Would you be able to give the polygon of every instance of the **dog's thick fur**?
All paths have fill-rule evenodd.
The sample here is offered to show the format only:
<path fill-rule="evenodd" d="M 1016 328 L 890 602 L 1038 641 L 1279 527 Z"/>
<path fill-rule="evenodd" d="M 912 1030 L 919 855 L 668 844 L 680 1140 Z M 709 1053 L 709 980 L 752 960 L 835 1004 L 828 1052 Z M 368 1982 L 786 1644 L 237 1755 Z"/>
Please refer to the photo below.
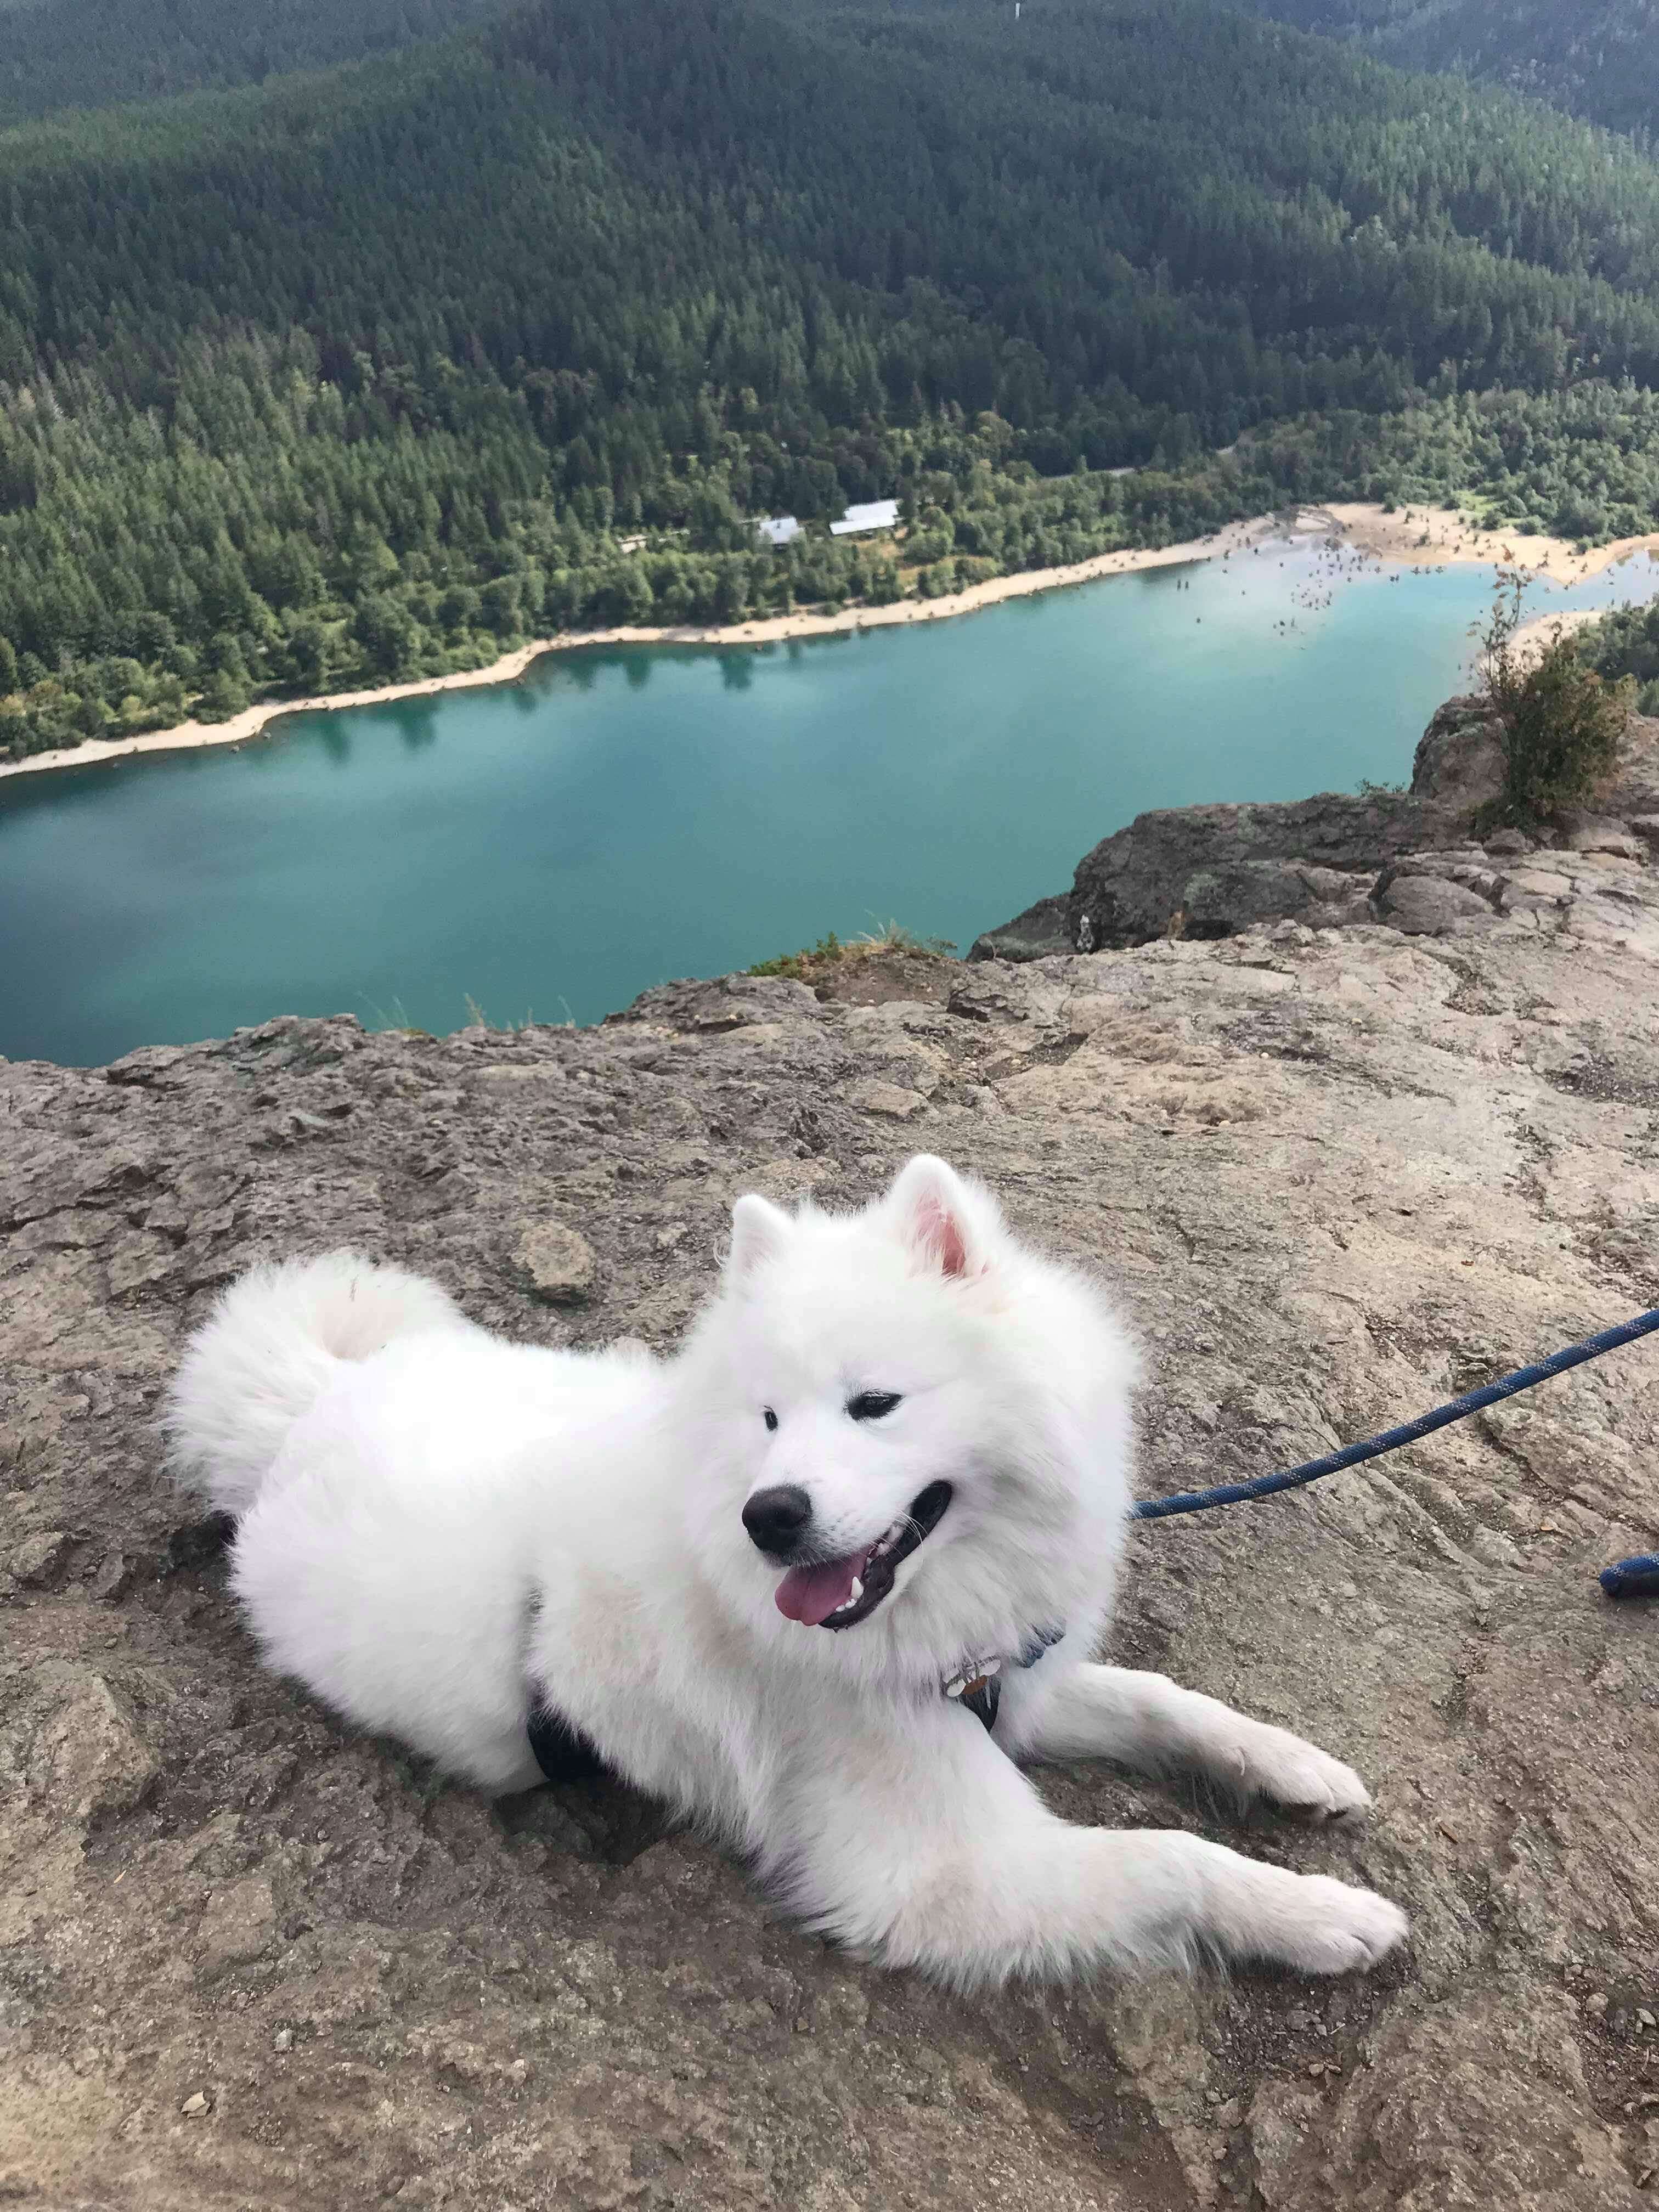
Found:
<path fill-rule="evenodd" d="M 1133 1350 L 1091 1284 L 1018 1243 L 988 1193 L 928 1158 L 912 1160 L 882 1200 L 849 1217 L 740 1200 L 722 1285 L 672 1361 L 624 1346 L 591 1355 L 508 1345 L 469 1322 L 438 1287 L 346 1253 L 257 1271 L 234 1286 L 189 1346 L 168 1407 L 174 1462 L 185 1480 L 238 1518 L 233 1581 L 265 1656 L 360 1724 L 391 1734 L 488 1792 L 513 1792 L 540 1779 L 526 1727 L 537 1693 L 589 1737 L 611 1767 L 740 1847 L 804 1919 L 865 1952 L 965 1984 L 1021 1974 L 1255 1957 L 1319 1973 L 1369 1967 L 1405 1933 L 1401 1913 L 1373 1893 L 1258 1863 L 1188 1833 L 1081 1829 L 1051 1814 L 1018 1762 L 1103 1757 L 1142 1768 L 1191 1767 L 1235 1793 L 1334 1819 L 1369 1802 L 1352 1770 L 1293 1736 L 1154 1676 L 1088 1663 L 1109 1618 L 1127 1505 Z M 779 1610 L 781 1564 L 756 1547 L 741 1515 L 756 1494 L 787 1484 L 811 1502 L 807 1560 L 860 1555 L 937 1481 L 951 1485 L 951 1504 L 870 1617 L 842 1629 L 805 1626 Z M 994 1735 L 940 1688 L 968 1660 L 1017 1654 L 1036 1629 L 1065 1625 L 1064 1639 L 1027 1670 L 1006 1664 Z M 898 1399 L 879 1419 L 848 1413 L 870 1392 Z"/>

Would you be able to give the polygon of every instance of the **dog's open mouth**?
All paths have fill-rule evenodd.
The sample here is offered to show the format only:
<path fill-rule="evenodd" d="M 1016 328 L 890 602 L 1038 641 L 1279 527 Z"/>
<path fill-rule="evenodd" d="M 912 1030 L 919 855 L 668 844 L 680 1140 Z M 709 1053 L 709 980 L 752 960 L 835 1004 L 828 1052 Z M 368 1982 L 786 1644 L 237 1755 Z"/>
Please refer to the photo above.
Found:
<path fill-rule="evenodd" d="M 898 1565 L 915 1552 L 939 1523 L 952 1498 L 952 1485 L 941 1481 L 931 1484 L 913 1500 L 908 1510 L 868 1548 L 830 1561 L 792 1567 L 777 1585 L 775 1605 L 787 1618 L 806 1625 L 841 1631 L 866 1620 L 891 1592 Z"/>

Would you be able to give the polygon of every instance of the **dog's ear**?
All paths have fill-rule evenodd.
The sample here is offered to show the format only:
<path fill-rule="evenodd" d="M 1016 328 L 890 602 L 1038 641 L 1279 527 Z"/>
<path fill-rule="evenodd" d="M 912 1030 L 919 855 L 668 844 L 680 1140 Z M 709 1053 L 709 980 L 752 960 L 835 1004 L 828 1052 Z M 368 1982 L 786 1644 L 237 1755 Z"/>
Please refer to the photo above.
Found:
<path fill-rule="evenodd" d="M 989 1263 L 995 1235 L 1001 1224 L 994 1201 L 986 1193 L 969 1188 L 942 1159 L 920 1154 L 910 1160 L 896 1177 L 886 1202 L 902 1236 L 924 1265 L 948 1278 L 969 1278 L 984 1273 Z"/>
<path fill-rule="evenodd" d="M 780 1255 L 793 1234 L 793 1224 L 787 1214 L 757 1194 L 749 1194 L 739 1198 L 733 1206 L 732 1241 L 725 1268 L 726 1280 L 733 1285 L 742 1285 L 764 1263 Z"/>

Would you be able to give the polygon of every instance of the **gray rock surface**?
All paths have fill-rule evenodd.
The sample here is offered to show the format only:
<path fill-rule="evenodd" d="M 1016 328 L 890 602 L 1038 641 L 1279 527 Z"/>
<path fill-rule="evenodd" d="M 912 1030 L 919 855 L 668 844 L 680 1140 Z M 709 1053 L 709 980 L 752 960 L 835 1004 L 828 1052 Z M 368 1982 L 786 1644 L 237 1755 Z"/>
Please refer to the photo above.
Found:
<path fill-rule="evenodd" d="M 1527 884 L 1516 864 L 1543 845 L 1644 865 L 1659 836 L 1659 720 L 1632 720 L 1618 769 L 1595 812 L 1571 812 L 1535 838 L 1509 830 L 1494 832 L 1483 846 L 1469 844 L 1480 811 L 1502 791 L 1503 758 L 1498 730 L 1474 699 L 1457 698 L 1439 708 L 1418 746 L 1409 793 L 1328 793 L 1291 804 L 1207 805 L 1146 813 L 1095 847 L 1079 864 L 1070 894 L 1044 900 L 975 941 L 969 959 L 1035 960 L 1063 951 L 1121 950 L 1165 937 L 1212 939 L 1283 920 L 1319 928 L 1384 924 L 1408 935 L 1467 936 L 1500 916 L 1571 896 L 1568 884 L 1547 894 Z"/>
<path fill-rule="evenodd" d="M 1333 793 L 1290 804 L 1206 805 L 1146 813 L 1097 846 L 1079 862 L 1067 906 L 1072 943 L 1085 915 L 1097 949 L 1121 949 L 1167 935 L 1209 938 L 1231 934 L 1252 923 L 1297 917 L 1324 920 L 1317 909 L 1352 904 L 1361 909 L 1376 871 L 1398 854 L 1450 841 L 1459 819 L 1407 794 L 1382 793 L 1360 799 Z"/>
<path fill-rule="evenodd" d="M 161 1480 L 153 1416 L 185 1332 L 216 1289 L 255 1258 L 348 1241 L 436 1275 L 481 1322 L 544 1343 L 671 1342 L 712 1279 L 736 1194 L 859 1200 L 923 1146 L 993 1182 L 1018 1223 L 1113 1282 L 1146 1346 L 1143 1486 L 1156 1491 L 1257 1473 L 1382 1425 L 1659 1297 L 1659 921 L 1650 874 L 1617 854 L 1559 853 L 1571 894 L 1450 941 L 1376 927 L 1273 930 L 1029 965 L 935 963 L 938 997 L 841 1006 L 781 980 L 668 987 L 599 1030 L 368 1036 L 351 1020 L 276 1022 L 223 1043 L 139 1053 L 103 1072 L 0 1064 L 0 2197 L 22 2203 L 187 2212 L 292 2205 L 1039 2212 L 1486 2208 L 1637 2212 L 1659 2142 L 1659 1617 L 1601 1601 L 1594 1573 L 1610 1556 L 1659 1545 L 1659 1352 L 1637 1347 L 1384 1463 L 1273 1504 L 1152 1528 L 1136 1540 L 1113 1650 L 1305 1732 L 1359 1765 L 1379 1802 L 1354 1834 L 1259 1825 L 1248 1849 L 1377 1885 L 1413 1912 L 1413 1948 L 1374 1981 L 1102 1984 L 963 2000 L 853 1963 L 781 1923 L 737 1868 L 611 1786 L 569 1787 L 494 1808 L 349 1729 L 257 1665 L 227 1595 L 218 1528 L 194 1522 Z M 1044 1782 L 1068 1818 L 1237 1832 L 1193 1797 L 1080 1767 Z M 525 1237 L 556 1221 L 596 1255 L 588 1304 L 549 1306 L 526 1277 Z"/>

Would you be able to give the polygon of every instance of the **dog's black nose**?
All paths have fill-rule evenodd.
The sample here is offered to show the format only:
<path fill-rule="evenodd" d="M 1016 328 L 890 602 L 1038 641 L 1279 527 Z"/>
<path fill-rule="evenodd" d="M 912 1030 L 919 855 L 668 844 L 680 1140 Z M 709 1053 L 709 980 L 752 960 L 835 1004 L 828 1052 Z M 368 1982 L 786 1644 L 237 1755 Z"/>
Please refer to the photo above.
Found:
<path fill-rule="evenodd" d="M 797 1485 L 779 1485 L 760 1490 L 750 1496 L 742 1510 L 742 1520 L 754 1543 L 765 1553 L 783 1555 L 791 1551 L 805 1532 L 812 1517 L 812 1504 L 808 1493 Z"/>

